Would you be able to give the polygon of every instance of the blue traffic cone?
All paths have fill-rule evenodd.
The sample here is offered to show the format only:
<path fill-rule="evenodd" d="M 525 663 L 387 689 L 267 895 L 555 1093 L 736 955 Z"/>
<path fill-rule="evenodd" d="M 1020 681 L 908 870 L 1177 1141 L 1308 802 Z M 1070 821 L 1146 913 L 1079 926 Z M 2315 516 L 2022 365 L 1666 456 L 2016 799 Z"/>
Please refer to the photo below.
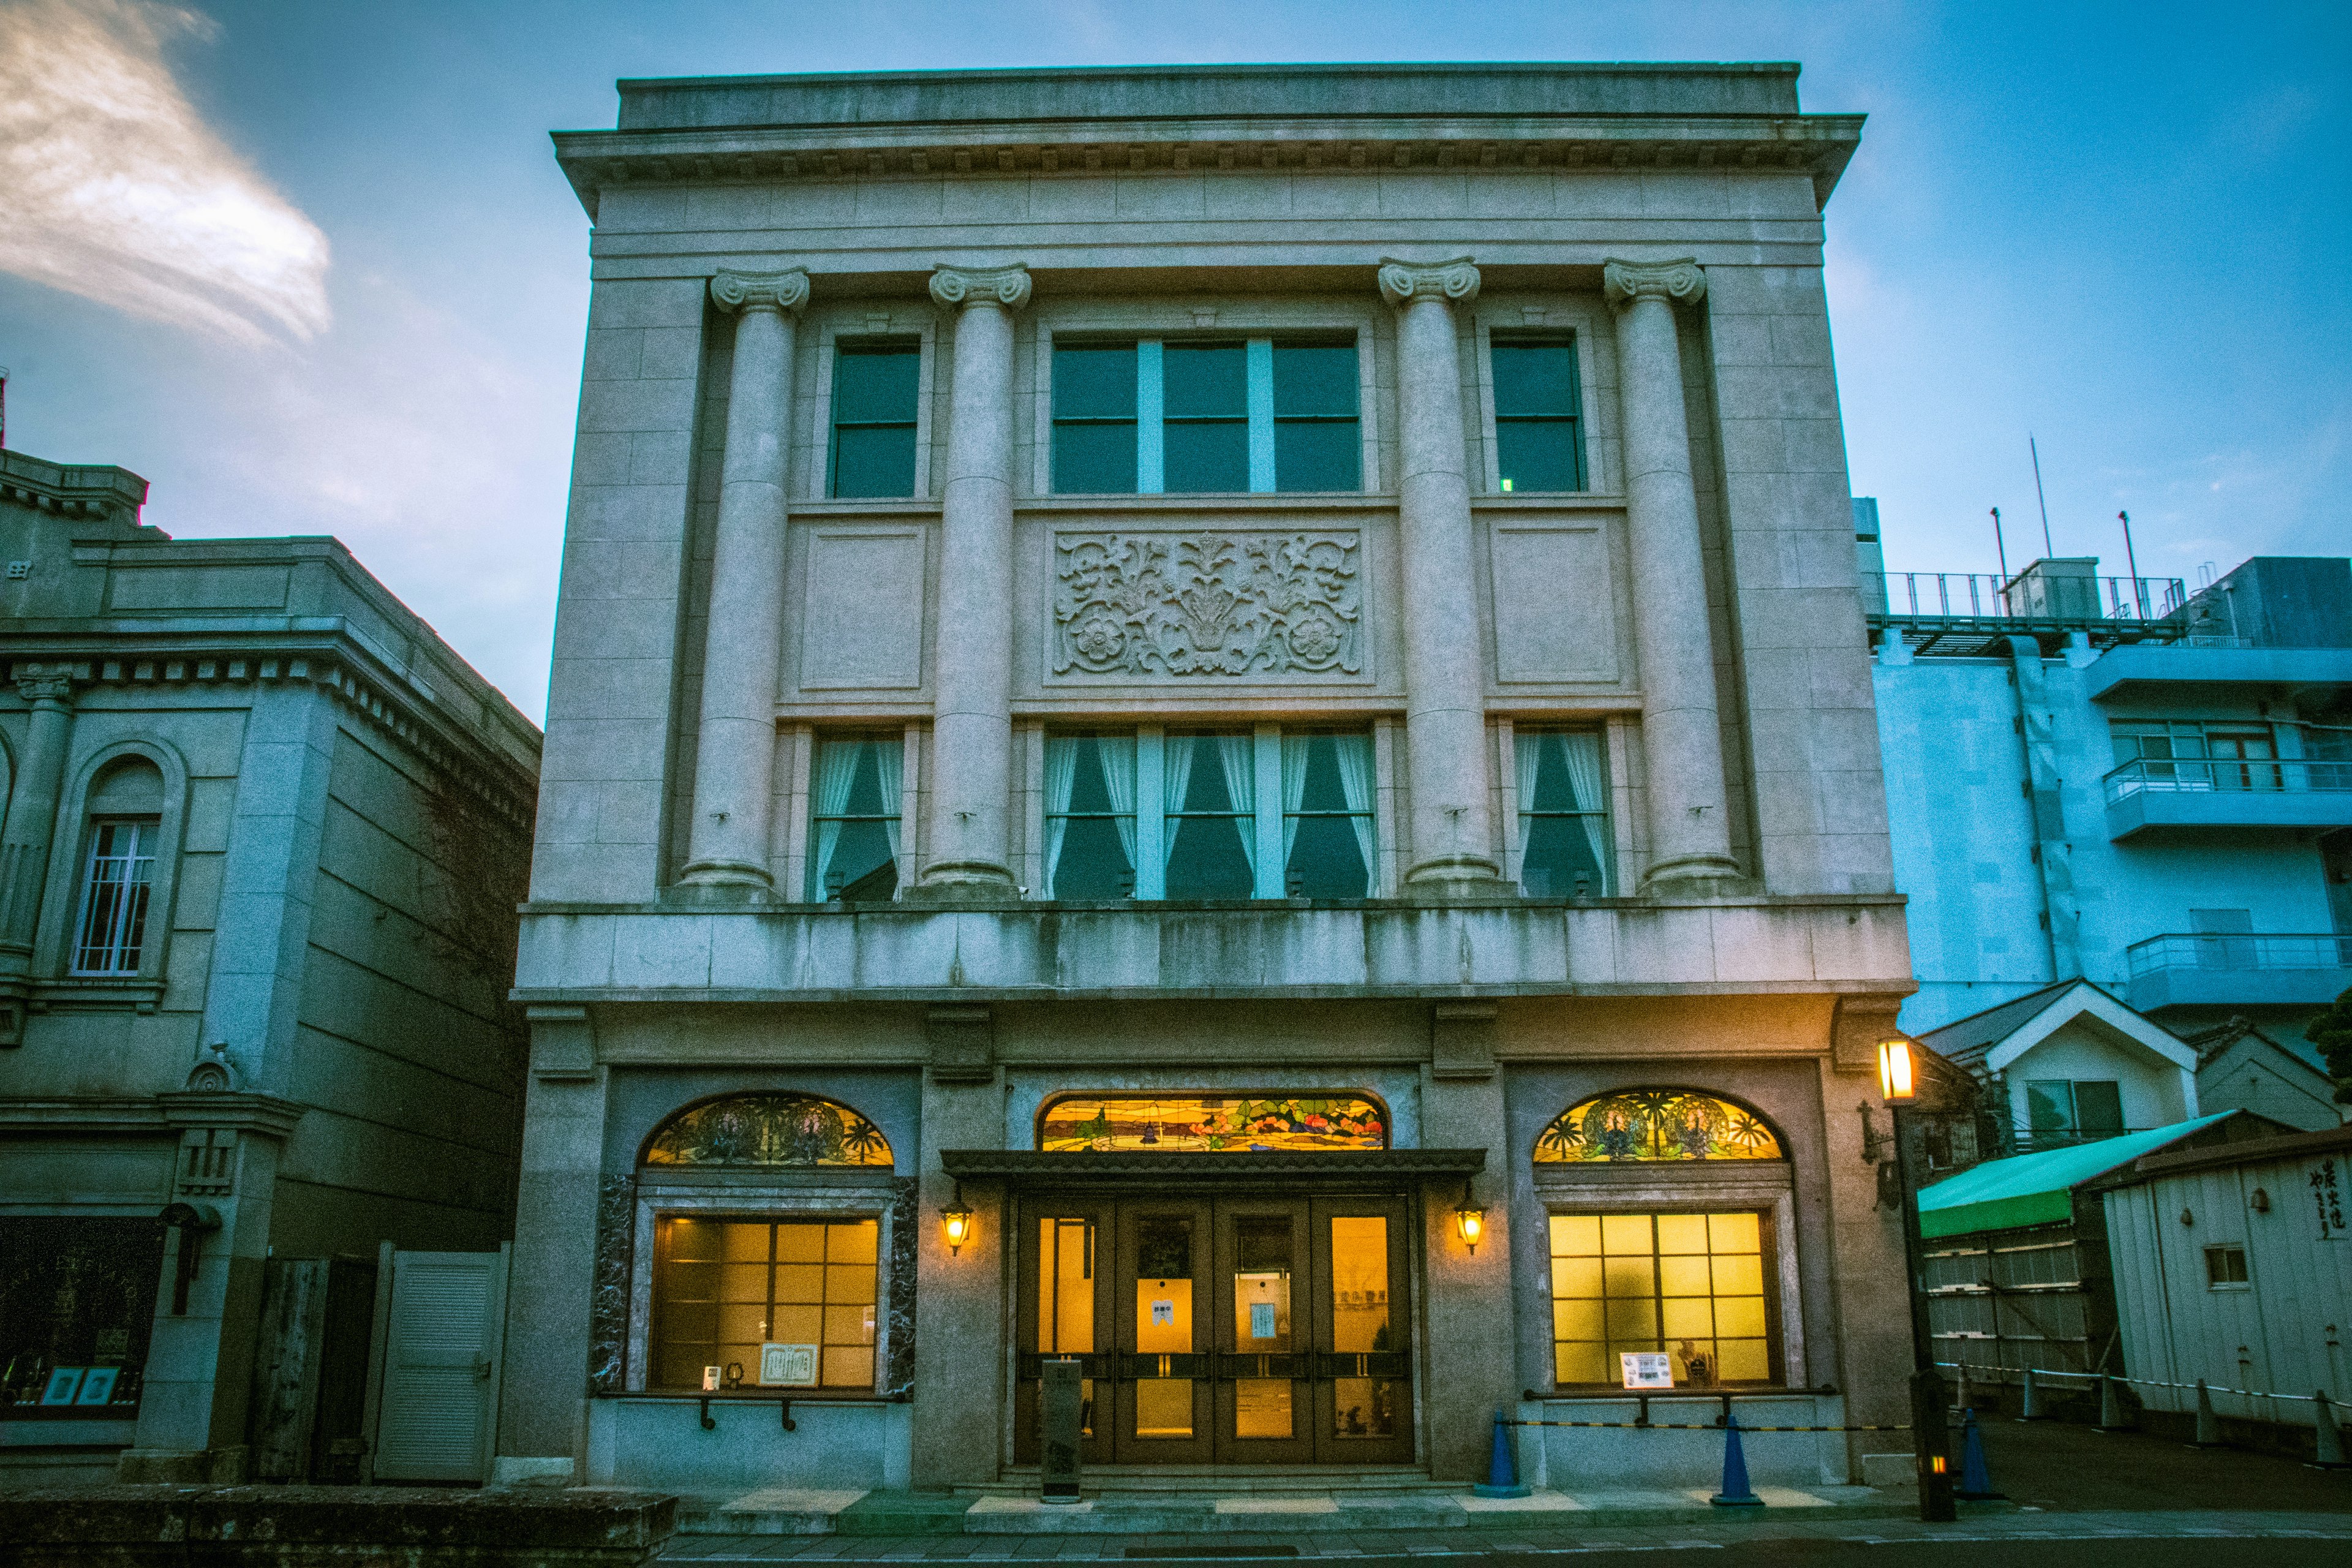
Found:
<path fill-rule="evenodd" d="M 1484 1498 L 1520 1498 L 1531 1495 L 1531 1489 L 1518 1482 L 1515 1455 L 1506 1412 L 1498 1406 L 1494 1416 L 1489 1476 L 1486 1482 L 1474 1485 L 1474 1495 Z"/>
<path fill-rule="evenodd" d="M 1992 1489 L 1979 1425 L 1973 1408 L 1963 1413 L 1962 1454 L 1960 1474 L 1953 1495 L 1962 1500 L 1991 1500 L 2004 1496 Z"/>
<path fill-rule="evenodd" d="M 1743 1444 L 1737 1420 L 1727 1405 L 1725 1423 L 1726 1439 L 1721 1490 L 1709 1499 L 1711 1505 L 1724 1507 L 1763 1507 L 1763 1500 L 1751 1489 L 1745 1461 Z"/>

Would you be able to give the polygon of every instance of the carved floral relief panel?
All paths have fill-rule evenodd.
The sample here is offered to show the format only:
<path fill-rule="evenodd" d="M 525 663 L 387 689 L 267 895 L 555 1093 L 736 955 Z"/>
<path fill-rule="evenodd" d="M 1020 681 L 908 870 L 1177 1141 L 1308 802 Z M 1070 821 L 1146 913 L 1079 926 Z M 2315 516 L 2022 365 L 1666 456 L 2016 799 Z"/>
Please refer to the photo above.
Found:
<path fill-rule="evenodd" d="M 1057 679 L 1098 678 L 1218 681 L 1362 678 L 1366 665 L 1360 535 L 1355 529 L 1272 532 L 1059 532 L 1055 536 L 1050 672 Z"/>

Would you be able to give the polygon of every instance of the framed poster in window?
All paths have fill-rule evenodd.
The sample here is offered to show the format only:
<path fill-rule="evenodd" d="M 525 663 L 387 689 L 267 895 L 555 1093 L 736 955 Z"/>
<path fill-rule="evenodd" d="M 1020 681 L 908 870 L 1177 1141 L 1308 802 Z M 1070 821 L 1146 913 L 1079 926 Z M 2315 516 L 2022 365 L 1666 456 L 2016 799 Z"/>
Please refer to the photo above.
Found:
<path fill-rule="evenodd" d="M 120 1368 L 100 1366 L 89 1369 L 82 1381 L 75 1404 L 85 1406 L 107 1405 L 111 1399 L 120 1376 Z"/>
<path fill-rule="evenodd" d="M 820 1346 L 814 1344 L 763 1342 L 761 1348 L 759 1382 L 761 1386 L 782 1387 L 814 1387 L 818 1385 Z"/>
<path fill-rule="evenodd" d="M 80 1385 L 85 1368 L 59 1366 L 51 1371 L 39 1402 L 42 1405 L 68 1405 L 73 1403 Z"/>

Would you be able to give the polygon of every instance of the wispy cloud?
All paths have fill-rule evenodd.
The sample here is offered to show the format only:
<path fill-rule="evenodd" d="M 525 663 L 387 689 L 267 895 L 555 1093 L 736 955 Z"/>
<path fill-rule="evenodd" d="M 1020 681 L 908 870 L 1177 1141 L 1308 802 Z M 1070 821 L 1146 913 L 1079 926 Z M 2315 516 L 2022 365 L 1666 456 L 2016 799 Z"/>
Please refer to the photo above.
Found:
<path fill-rule="evenodd" d="M 0 0 L 0 268 L 139 315 L 250 343 L 311 336 L 327 326 L 328 241 L 314 224 L 268 185 L 209 128 L 173 79 L 163 47 L 178 37 L 211 37 L 213 24 L 196 13 L 136 0 Z"/>

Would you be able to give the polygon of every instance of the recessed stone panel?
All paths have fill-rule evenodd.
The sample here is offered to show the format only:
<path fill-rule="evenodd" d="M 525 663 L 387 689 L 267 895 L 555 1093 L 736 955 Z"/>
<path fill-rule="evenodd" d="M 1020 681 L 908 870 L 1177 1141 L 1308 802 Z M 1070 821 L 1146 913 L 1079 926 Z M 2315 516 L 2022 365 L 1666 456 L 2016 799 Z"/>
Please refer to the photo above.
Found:
<path fill-rule="evenodd" d="M 920 686 L 922 628 L 924 622 L 924 535 L 919 528 L 819 528 L 810 533 L 803 616 L 802 686 L 804 689 L 911 689 Z"/>
<path fill-rule="evenodd" d="M 1491 544 L 1494 616 L 1498 679 L 1507 683 L 1612 682 L 1621 679 L 1607 535 L 1601 525 L 1543 524 L 1495 526 Z"/>

